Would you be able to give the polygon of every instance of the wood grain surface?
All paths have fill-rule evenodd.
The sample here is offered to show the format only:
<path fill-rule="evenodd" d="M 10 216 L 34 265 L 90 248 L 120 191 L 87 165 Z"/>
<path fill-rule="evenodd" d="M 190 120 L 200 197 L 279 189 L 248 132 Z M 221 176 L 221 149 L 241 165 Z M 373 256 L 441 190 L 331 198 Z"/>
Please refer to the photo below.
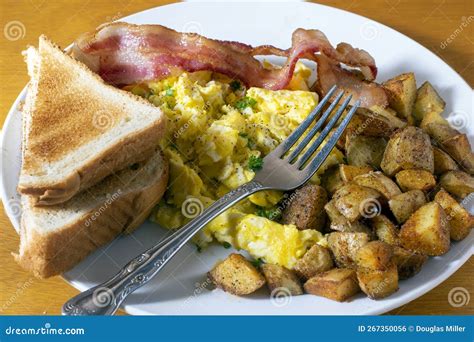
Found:
<path fill-rule="evenodd" d="M 11 105 L 28 80 L 21 53 L 27 44 L 37 44 L 37 37 L 43 33 L 62 46 L 67 46 L 80 33 L 94 29 L 99 24 L 150 8 L 168 3 L 167 1 L 123 0 L 97 0 L 93 1 L 81 0 L 60 1 L 54 0 L 1 0 L 0 9 L 0 79 L 0 120 L 3 122 Z M 334 0 L 321 3 L 353 12 L 373 19 L 389 26 L 414 39 L 438 55 L 458 72 L 472 86 L 474 82 L 474 3 L 470 0 L 455 0 L 451 1 L 437 0 L 369 0 L 359 1 Z M 0 215 L 0 314 L 59 314 L 62 304 L 78 292 L 59 277 L 43 280 L 34 279 L 14 262 L 11 253 L 17 251 L 19 239 L 2 209 Z M 473 294 L 474 258 L 472 258 L 450 278 L 428 293 L 408 304 L 391 312 L 391 314 L 417 315 L 422 314 L 449 314 L 453 315 L 474 313 L 474 298 L 467 304 L 459 307 L 451 306 L 448 300 L 448 294 L 454 287 L 462 287 Z M 395 44 L 391 53 L 398 53 Z M 459 32 L 463 22 L 468 24 Z M 11 27 L 19 29 L 16 33 Z"/>

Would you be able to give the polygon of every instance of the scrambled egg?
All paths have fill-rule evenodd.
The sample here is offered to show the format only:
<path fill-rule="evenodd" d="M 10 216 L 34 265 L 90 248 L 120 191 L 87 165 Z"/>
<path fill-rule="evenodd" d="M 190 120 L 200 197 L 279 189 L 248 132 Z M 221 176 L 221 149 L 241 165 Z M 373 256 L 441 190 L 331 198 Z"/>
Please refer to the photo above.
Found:
<path fill-rule="evenodd" d="M 246 89 L 237 81 L 205 71 L 183 74 L 147 84 L 127 87 L 133 92 L 147 98 L 164 111 L 168 120 L 167 134 L 161 145 L 170 163 L 170 182 L 164 197 L 151 218 L 166 228 L 178 228 L 196 216 L 206 207 L 229 191 L 251 180 L 261 165 L 263 157 L 271 151 L 296 128 L 317 104 L 318 98 L 316 93 L 308 91 L 307 81 L 311 71 L 299 62 L 289 89 L 304 89 L 274 91 L 257 88 Z M 291 268 L 313 243 L 324 243 L 324 237 L 315 230 L 300 231 L 293 225 L 282 225 L 268 218 L 256 215 L 277 209 L 283 194 L 276 191 L 268 191 L 255 194 L 218 217 L 197 235 L 194 241 L 200 246 L 205 246 L 213 240 L 248 251 L 253 257 Z M 319 184 L 318 175 L 332 165 L 342 161 L 342 154 L 335 149 L 311 181 Z"/>

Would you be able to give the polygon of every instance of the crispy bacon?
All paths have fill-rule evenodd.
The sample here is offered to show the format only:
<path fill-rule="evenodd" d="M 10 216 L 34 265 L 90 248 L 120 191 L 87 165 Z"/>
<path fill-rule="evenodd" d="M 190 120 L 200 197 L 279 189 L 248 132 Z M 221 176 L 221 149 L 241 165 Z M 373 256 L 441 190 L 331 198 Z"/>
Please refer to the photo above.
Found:
<path fill-rule="evenodd" d="M 119 22 L 107 24 L 98 28 L 96 32 L 83 35 L 74 44 L 73 55 L 99 74 L 106 82 L 116 85 L 130 84 L 159 79 L 183 71 L 211 70 L 238 79 L 248 86 L 253 86 L 276 90 L 285 88 L 290 82 L 297 61 L 302 58 L 316 60 L 318 52 L 326 56 L 337 64 L 342 63 L 360 70 L 366 80 L 371 81 L 375 78 L 377 71 L 374 60 L 366 51 L 354 48 L 348 44 L 340 43 L 335 49 L 323 33 L 317 30 L 296 29 L 292 37 L 292 47 L 284 50 L 268 45 L 254 47 L 242 43 L 209 39 L 197 34 L 181 33 L 159 25 L 133 25 Z M 287 57 L 287 61 L 281 68 L 267 69 L 254 57 L 258 55 L 274 55 Z M 342 81 L 336 77 L 336 82 Z"/>
<path fill-rule="evenodd" d="M 346 95 L 351 94 L 352 98 L 350 104 L 352 104 L 357 100 L 361 101 L 361 107 L 370 108 L 377 105 L 385 108 L 388 104 L 388 98 L 382 86 L 374 82 L 369 82 L 363 79 L 363 75 L 358 74 L 357 71 L 346 70 L 341 67 L 339 63 L 335 62 L 323 55 L 318 55 L 315 57 L 317 64 L 317 80 L 314 86 L 315 90 L 323 97 L 331 88 L 335 84 L 337 84 L 339 88 L 345 91 Z"/>

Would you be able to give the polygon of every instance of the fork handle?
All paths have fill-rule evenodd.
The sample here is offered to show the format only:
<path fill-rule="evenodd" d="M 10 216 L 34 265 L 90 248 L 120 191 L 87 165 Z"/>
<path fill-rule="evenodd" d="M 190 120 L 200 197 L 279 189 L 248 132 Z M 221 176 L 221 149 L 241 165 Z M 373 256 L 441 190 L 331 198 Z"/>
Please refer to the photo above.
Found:
<path fill-rule="evenodd" d="M 77 295 L 65 303 L 62 309 L 63 315 L 111 315 L 115 313 L 127 296 L 150 281 L 167 263 L 196 233 L 214 218 L 236 203 L 252 194 L 265 189 L 259 182 L 251 181 L 229 192 L 206 209 L 198 216 L 174 233 L 143 253 L 134 258 L 115 275 L 110 279 Z"/>

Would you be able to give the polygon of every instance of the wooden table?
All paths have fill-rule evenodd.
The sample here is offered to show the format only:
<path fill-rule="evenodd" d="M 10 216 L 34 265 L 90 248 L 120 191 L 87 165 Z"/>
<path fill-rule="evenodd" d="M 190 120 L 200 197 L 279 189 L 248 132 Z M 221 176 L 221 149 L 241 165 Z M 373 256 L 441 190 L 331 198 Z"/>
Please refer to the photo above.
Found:
<path fill-rule="evenodd" d="M 92 29 L 104 22 L 117 19 L 132 13 L 167 3 L 167 1 L 123 0 L 104 1 L 72 0 L 68 1 L 48 0 L 2 0 L 0 11 L 2 28 L 15 21 L 19 21 L 22 28 L 17 40 L 11 41 L 6 39 L 4 34 L 0 39 L 0 117 L 3 122 L 12 103 L 28 80 L 24 63 L 20 54 L 27 44 L 37 44 L 37 37 L 43 33 L 62 46 L 67 46 L 78 34 Z M 469 84 L 474 85 L 474 62 L 473 23 L 444 48 L 440 45 L 460 26 L 463 19 L 472 14 L 473 6 L 470 0 L 445 1 L 441 0 L 396 0 L 362 1 L 332 0 L 323 3 L 363 15 L 390 26 L 416 40 L 436 53 L 466 79 Z M 61 306 L 66 300 L 78 292 L 59 277 L 46 280 L 35 280 L 15 263 L 9 253 L 17 251 L 19 240 L 6 215 L 1 210 L 0 217 L 0 258 L 2 262 L 0 274 L 0 314 L 59 314 Z M 408 304 L 391 312 L 393 314 L 474 314 L 474 297 L 469 305 L 457 308 L 451 306 L 448 302 L 448 293 L 454 287 L 463 287 L 473 294 L 474 258 L 472 258 L 450 278 L 427 294 Z M 397 52 L 398 47 L 394 46 L 393 53 Z"/>

